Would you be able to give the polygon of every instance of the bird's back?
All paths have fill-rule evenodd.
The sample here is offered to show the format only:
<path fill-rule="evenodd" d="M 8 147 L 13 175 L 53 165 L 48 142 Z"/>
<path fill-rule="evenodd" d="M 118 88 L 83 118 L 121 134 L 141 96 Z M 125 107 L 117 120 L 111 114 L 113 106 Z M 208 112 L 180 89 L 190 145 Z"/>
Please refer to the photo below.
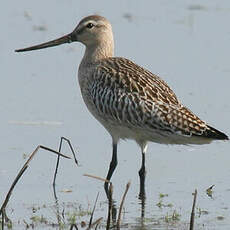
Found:
<path fill-rule="evenodd" d="M 82 85 L 82 94 L 89 109 L 93 114 L 106 128 L 110 132 L 118 132 L 121 138 L 133 138 L 131 139 L 143 138 L 147 141 L 153 141 L 161 143 L 179 143 L 184 144 L 198 142 L 193 138 L 196 141 L 191 141 L 191 137 L 203 137 L 207 139 L 227 139 L 226 135 L 217 130 L 212 128 L 180 103 L 175 94 L 170 88 L 162 79 L 127 59 L 123 58 L 106 58 L 93 64 L 91 69 L 88 73 L 86 84 Z"/>

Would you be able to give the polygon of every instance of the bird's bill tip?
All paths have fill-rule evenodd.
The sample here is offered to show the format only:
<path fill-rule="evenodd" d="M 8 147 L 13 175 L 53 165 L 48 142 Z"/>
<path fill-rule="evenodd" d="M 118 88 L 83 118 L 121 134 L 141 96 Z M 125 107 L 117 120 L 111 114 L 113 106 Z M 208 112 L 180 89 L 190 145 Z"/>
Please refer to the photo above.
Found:
<path fill-rule="evenodd" d="M 51 47 L 60 45 L 66 43 L 71 43 L 73 41 L 72 38 L 72 33 L 71 33 L 69 34 L 68 34 L 57 39 L 47 42 L 37 45 L 36 45 L 29 47 L 20 49 L 16 49 L 15 52 L 23 52 L 35 50 Z"/>

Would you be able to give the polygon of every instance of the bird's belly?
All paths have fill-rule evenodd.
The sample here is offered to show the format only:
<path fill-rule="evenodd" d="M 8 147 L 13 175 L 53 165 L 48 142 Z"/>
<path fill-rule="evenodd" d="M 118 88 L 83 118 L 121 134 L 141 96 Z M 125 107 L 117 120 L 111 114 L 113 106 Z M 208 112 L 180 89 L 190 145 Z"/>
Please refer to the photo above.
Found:
<path fill-rule="evenodd" d="M 113 123 L 105 122 L 99 120 L 100 122 L 111 135 L 111 136 L 116 138 L 117 139 L 130 139 L 134 140 L 139 144 L 141 144 L 147 142 L 153 142 L 161 144 L 183 144 L 181 145 L 194 144 L 198 145 L 203 144 L 207 144 L 214 140 L 211 140 L 213 139 L 194 136 L 188 136 L 182 135 L 178 133 L 169 132 L 168 130 L 154 129 L 146 127 L 133 127 L 126 124 Z"/>
<path fill-rule="evenodd" d="M 134 125 L 113 119 L 111 117 L 101 116 L 97 111 L 93 109 L 88 107 L 89 110 L 92 114 L 104 127 L 109 133 L 112 137 L 118 140 L 121 139 L 125 140 L 126 139 L 130 139 L 135 140 L 138 144 L 146 142 L 153 142 L 163 144 L 180 144 L 184 145 L 189 144 L 206 144 L 210 143 L 213 139 L 204 138 L 200 137 L 186 136 L 176 132 L 171 132 L 168 130 L 158 129 L 154 129 L 148 126 Z"/>
<path fill-rule="evenodd" d="M 110 116 L 98 110 L 94 103 L 91 99 L 90 95 L 82 94 L 85 103 L 88 109 L 91 113 L 104 127 L 110 134 L 114 138 L 118 140 L 121 139 L 134 139 L 137 143 L 150 142 L 154 142 L 162 144 L 204 144 L 211 143 L 212 139 L 190 136 L 181 135 L 180 133 L 169 129 L 163 129 L 161 126 L 153 128 L 143 123 L 133 124 L 129 122 L 120 120 Z"/>

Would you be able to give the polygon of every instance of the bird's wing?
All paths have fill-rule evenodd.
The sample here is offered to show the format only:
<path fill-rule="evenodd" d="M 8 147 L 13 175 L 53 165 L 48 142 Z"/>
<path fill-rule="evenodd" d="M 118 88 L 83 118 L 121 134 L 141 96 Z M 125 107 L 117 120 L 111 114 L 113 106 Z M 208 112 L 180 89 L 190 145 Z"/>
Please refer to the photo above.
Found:
<path fill-rule="evenodd" d="M 175 94 L 165 82 L 161 78 L 145 69 L 137 65 L 131 61 L 127 59 L 123 58 L 107 58 L 105 62 L 101 68 L 108 73 L 113 73 L 112 79 L 121 86 L 125 87 L 127 92 L 137 92 L 140 97 L 144 97 L 144 99 L 147 97 L 152 99 L 154 101 L 160 101 L 167 104 L 179 105 L 180 104 Z"/>
<path fill-rule="evenodd" d="M 137 127 L 142 127 L 152 129 L 160 129 L 179 134 L 191 136 L 194 135 L 203 136 L 209 128 L 204 121 L 203 121 L 180 103 L 175 94 L 165 82 L 157 76 L 128 60 L 123 58 L 108 58 L 98 65 L 97 69 L 94 73 L 94 80 L 91 87 L 91 95 L 98 112 L 102 114 L 111 120 L 115 120 L 124 125 L 129 125 Z"/>

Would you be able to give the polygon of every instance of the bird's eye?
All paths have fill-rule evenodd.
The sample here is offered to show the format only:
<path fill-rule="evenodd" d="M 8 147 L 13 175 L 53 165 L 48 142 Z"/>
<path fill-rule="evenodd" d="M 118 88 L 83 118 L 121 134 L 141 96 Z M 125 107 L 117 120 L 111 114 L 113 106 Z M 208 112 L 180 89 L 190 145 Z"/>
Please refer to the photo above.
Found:
<path fill-rule="evenodd" d="M 94 25 L 93 23 L 92 23 L 88 23 L 86 27 L 90 29 L 95 26 Z"/>

